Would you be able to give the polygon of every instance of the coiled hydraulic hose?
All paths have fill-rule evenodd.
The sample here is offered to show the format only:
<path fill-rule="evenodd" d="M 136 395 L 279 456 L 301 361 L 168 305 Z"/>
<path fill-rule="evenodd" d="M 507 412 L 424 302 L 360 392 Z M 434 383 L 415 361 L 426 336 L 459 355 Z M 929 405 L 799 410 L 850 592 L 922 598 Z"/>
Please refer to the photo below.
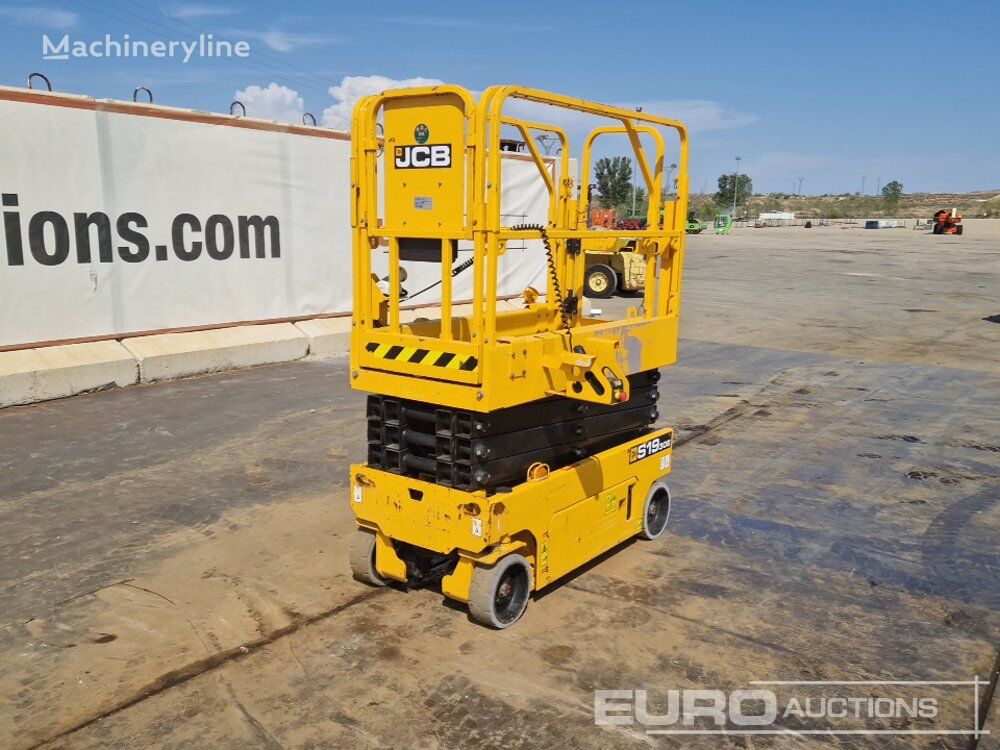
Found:
<path fill-rule="evenodd" d="M 571 331 L 570 318 L 565 299 L 559 281 L 554 254 L 546 227 L 541 224 L 520 224 L 509 228 L 514 231 L 539 231 L 545 251 L 547 266 L 560 316 L 562 327 L 567 331 Z M 452 267 L 452 277 L 456 276 L 473 265 L 475 258 L 470 258 Z M 411 300 L 415 297 L 432 289 L 442 283 L 441 278 L 426 287 L 407 296 L 406 300 Z"/>
<path fill-rule="evenodd" d="M 548 269 L 559 311 L 562 326 L 566 331 L 570 331 L 570 323 L 565 300 L 559 281 L 553 252 L 545 226 L 540 224 L 522 224 L 509 227 L 514 231 L 539 231 L 545 251 Z"/>

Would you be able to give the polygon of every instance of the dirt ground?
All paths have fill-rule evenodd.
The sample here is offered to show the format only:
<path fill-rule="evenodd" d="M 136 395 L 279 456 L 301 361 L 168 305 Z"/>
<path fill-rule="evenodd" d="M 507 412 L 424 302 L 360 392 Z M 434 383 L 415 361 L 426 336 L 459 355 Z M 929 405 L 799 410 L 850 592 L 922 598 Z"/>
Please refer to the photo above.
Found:
<path fill-rule="evenodd" d="M 982 319 L 1000 314 L 1000 220 L 969 220 L 962 236 L 934 236 L 930 232 L 907 229 L 864 230 L 857 225 L 805 228 L 738 229 L 728 236 L 705 234 L 688 237 L 681 334 L 686 339 L 842 355 L 876 361 L 934 365 L 1000 373 L 1000 326 Z M 609 302 L 595 301 L 596 308 L 616 310 L 630 302 L 618 297 Z"/>
<path fill-rule="evenodd" d="M 660 541 L 627 543 L 535 598 L 522 622 L 501 633 L 478 627 L 436 590 L 370 589 L 350 579 L 346 546 L 353 524 L 346 493 L 347 463 L 363 457 L 363 396 L 349 391 L 345 359 L 315 360 L 104 393 L 0 412 L 0 747 L 9 748 L 800 748 L 1000 748 L 1000 708 L 992 694 L 1000 634 L 1000 323 L 1000 222 L 971 222 L 964 237 L 937 237 L 911 230 L 771 229 L 692 237 L 688 247 L 680 361 L 661 381 L 661 420 L 677 427 L 671 523 Z M 969 735 L 808 735 L 791 719 L 783 736 L 678 736 L 646 735 L 643 725 L 594 726 L 594 689 L 738 689 L 756 680 L 964 681 L 987 680 L 977 694 L 991 734 L 976 741 Z M 935 690 L 941 712 L 933 727 L 916 719 L 887 729 L 972 729 L 974 688 L 924 685 L 900 690 Z M 617 298 L 594 305 L 619 310 L 635 300 Z M 876 695 L 862 684 L 851 694 Z"/>

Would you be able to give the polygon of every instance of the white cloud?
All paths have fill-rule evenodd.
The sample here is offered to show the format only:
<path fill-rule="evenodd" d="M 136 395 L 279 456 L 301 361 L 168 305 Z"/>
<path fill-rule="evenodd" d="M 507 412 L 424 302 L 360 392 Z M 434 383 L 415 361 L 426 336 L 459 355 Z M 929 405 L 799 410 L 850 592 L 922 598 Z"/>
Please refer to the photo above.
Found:
<path fill-rule="evenodd" d="M 79 16 L 74 12 L 56 9 L 21 6 L 0 7 L 0 17 L 16 25 L 25 25 L 59 29 L 69 29 L 75 27 L 79 21 Z"/>
<path fill-rule="evenodd" d="M 255 85 L 251 85 L 244 89 L 236 92 L 235 97 L 245 105 L 248 116 L 263 119 L 297 124 L 301 123 L 305 108 L 303 98 L 299 96 L 297 92 L 273 82 L 266 89 Z"/>
<path fill-rule="evenodd" d="M 194 19 L 212 17 L 227 16 L 236 13 L 236 9 L 226 6 L 209 5 L 199 4 L 183 4 L 172 7 L 167 13 L 172 17 L 182 19 Z"/>
<path fill-rule="evenodd" d="M 339 86 L 330 87 L 329 92 L 336 103 L 324 110 L 322 117 L 322 126 L 340 130 L 350 130 L 352 113 L 354 105 L 359 99 L 365 96 L 379 93 L 384 90 L 389 89 L 439 85 L 444 82 L 439 80 L 423 78 L 395 79 L 374 75 L 369 76 L 348 76 L 343 78 Z"/>
<path fill-rule="evenodd" d="M 630 110 L 640 107 L 644 113 L 663 116 L 683 122 L 691 132 L 702 132 L 735 129 L 755 123 L 759 118 L 753 114 L 735 111 L 718 102 L 703 100 L 650 100 L 638 102 L 612 102 L 614 106 Z M 540 104 L 511 99 L 506 106 L 513 113 L 524 118 L 559 125 L 569 130 L 588 129 L 598 123 L 594 117 L 569 110 L 563 110 Z"/>
<path fill-rule="evenodd" d="M 349 132 L 354 107 L 359 98 L 389 89 L 439 85 L 445 83 L 438 79 L 420 77 L 404 79 L 398 79 L 377 75 L 343 77 L 339 85 L 328 88 L 334 103 L 322 111 L 321 126 Z M 739 128 L 757 121 L 756 115 L 734 111 L 717 102 L 701 100 L 657 100 L 640 103 L 644 112 L 660 114 L 684 121 L 692 131 L 709 131 Z M 252 85 L 237 93 L 236 98 L 244 102 L 250 116 L 288 122 L 300 122 L 305 108 L 303 100 L 297 92 L 272 82 L 267 88 Z M 523 101 L 511 100 L 509 113 L 529 119 L 560 125 L 568 131 L 571 139 L 575 144 L 598 122 L 589 116 Z M 636 103 L 621 103 L 617 105 L 634 110 Z"/>
<path fill-rule="evenodd" d="M 553 30 L 553 27 L 533 24 L 500 24 L 488 22 L 483 22 L 457 18 L 437 17 L 390 17 L 385 20 L 391 23 L 415 26 L 465 29 L 495 31 L 523 32 L 532 31 L 540 32 Z"/>
<path fill-rule="evenodd" d="M 294 51 L 303 47 L 326 46 L 339 44 L 343 41 L 342 37 L 325 34 L 304 33 L 290 32 L 272 28 L 258 31 L 250 30 L 227 30 L 226 35 L 231 38 L 256 39 L 272 50 L 285 53 Z"/>
<path fill-rule="evenodd" d="M 757 122 L 759 118 L 755 114 L 732 111 L 719 102 L 705 100 L 654 100 L 654 101 L 619 104 L 631 109 L 641 105 L 643 113 L 655 114 L 682 121 L 692 132 L 716 131 L 740 128 Z"/>

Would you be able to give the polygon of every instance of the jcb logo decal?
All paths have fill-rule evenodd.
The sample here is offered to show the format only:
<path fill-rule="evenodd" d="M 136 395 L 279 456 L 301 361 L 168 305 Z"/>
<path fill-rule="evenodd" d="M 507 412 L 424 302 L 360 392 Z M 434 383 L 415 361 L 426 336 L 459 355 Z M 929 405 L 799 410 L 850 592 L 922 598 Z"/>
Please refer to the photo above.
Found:
<path fill-rule="evenodd" d="M 452 165 L 451 144 L 429 144 L 425 145 L 402 146 L 395 148 L 395 165 L 396 169 L 448 168 Z"/>
<path fill-rule="evenodd" d="M 655 455 L 670 448 L 671 444 L 672 433 L 669 433 L 664 436 L 652 439 L 633 447 L 629 449 L 629 462 L 633 463 Z"/>

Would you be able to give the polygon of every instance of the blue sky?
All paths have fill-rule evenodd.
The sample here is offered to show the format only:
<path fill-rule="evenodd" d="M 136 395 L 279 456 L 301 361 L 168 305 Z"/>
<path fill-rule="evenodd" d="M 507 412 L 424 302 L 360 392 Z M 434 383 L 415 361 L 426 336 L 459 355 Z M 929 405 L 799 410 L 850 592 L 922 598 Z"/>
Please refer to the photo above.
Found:
<path fill-rule="evenodd" d="M 254 115 L 298 121 L 305 110 L 330 125 L 342 125 L 354 96 L 393 81 L 426 78 L 460 84 L 477 91 L 496 83 L 517 83 L 605 102 L 627 104 L 685 119 L 693 126 L 692 189 L 713 188 L 720 172 L 732 170 L 736 153 L 759 191 L 791 191 L 798 176 L 806 193 L 858 191 L 866 175 L 866 192 L 874 193 L 877 180 L 899 179 L 908 191 L 966 191 L 1000 189 L 1000 106 L 997 51 L 1000 37 L 1000 3 L 990 0 L 945 3 L 916 1 L 762 2 L 481 2 L 274 2 L 213 0 L 77 0 L 39 4 L 0 0 L 0 85 L 23 86 L 28 71 L 49 74 L 57 90 L 100 97 L 130 99 L 135 85 L 152 88 L 158 103 L 223 112 L 237 93 Z M 189 40 L 203 31 L 251 45 L 247 59 L 98 59 L 42 60 L 42 35 L 89 42 L 107 35 L 146 40 Z"/>

